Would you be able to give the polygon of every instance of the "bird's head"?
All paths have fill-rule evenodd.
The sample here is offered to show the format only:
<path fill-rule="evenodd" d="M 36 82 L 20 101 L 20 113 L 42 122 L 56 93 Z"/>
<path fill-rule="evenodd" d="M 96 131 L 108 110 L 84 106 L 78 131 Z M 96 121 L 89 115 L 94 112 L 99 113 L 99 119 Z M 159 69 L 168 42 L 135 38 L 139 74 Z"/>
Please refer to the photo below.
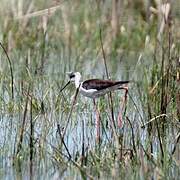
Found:
<path fill-rule="evenodd" d="M 71 82 L 74 83 L 75 83 L 75 87 L 78 88 L 79 88 L 81 76 L 82 75 L 78 72 L 67 72 L 68 78 L 69 76 L 69 81 L 67 83 L 60 91 L 64 90 Z"/>
<path fill-rule="evenodd" d="M 69 81 L 72 82 L 76 83 L 80 82 L 81 76 L 82 75 L 78 72 L 68 72 L 67 75 L 68 73 Z"/>

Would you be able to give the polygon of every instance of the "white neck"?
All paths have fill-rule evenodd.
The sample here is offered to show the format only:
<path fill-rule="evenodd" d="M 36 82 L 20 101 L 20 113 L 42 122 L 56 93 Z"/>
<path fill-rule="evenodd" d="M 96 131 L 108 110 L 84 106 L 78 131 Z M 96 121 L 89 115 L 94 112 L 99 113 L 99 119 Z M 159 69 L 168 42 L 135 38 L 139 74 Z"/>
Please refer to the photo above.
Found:
<path fill-rule="evenodd" d="M 79 88 L 80 84 L 81 84 L 80 79 L 81 78 L 76 78 L 75 81 L 75 87 L 78 88 Z"/>
<path fill-rule="evenodd" d="M 76 72 L 75 75 L 74 84 L 75 82 L 75 87 L 78 88 L 79 88 L 80 84 L 81 74 L 78 72 Z"/>

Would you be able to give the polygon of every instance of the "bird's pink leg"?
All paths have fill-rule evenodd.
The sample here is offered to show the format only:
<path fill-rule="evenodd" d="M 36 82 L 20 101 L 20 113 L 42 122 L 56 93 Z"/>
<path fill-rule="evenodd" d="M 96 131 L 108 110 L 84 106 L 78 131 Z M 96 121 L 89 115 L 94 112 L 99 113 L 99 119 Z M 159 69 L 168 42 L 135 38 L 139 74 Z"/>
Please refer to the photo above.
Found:
<path fill-rule="evenodd" d="M 127 86 L 122 88 L 125 90 L 125 96 L 124 94 L 122 105 L 120 105 L 120 109 L 118 115 L 118 128 L 122 128 L 123 124 L 122 119 L 122 114 L 124 109 L 126 105 L 127 100 L 128 88 Z"/>
<path fill-rule="evenodd" d="M 100 114 L 97 108 L 97 106 L 94 98 L 93 101 L 96 114 L 96 139 L 99 144 L 100 142 Z"/>

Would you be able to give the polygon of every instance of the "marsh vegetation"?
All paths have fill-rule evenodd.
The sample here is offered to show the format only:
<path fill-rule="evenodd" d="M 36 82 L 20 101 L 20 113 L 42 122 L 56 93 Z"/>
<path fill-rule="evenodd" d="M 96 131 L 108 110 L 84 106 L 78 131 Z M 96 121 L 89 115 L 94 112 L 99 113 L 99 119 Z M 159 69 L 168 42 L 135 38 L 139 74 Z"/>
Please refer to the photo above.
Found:
<path fill-rule="evenodd" d="M 50 1 L 34 0 L 29 1 L 21 0 L 1 0 L 0 13 L 0 113 L 0 179 L 99 179 L 179 179 L 180 175 L 180 56 L 180 1 L 139 0 L 133 1 L 114 0 L 110 1 L 89 0 L 85 1 L 81 0 L 68 1 L 54 0 Z M 84 79 L 93 78 L 123 80 L 130 80 L 127 103 L 122 115 L 122 127 L 118 129 L 117 122 L 119 107 L 123 100 L 124 92 L 118 91 L 98 99 L 98 107 L 101 117 L 101 140 L 97 143 L 95 136 L 95 115 L 92 101 L 80 95 L 77 96 L 76 103 L 72 105 L 75 90 L 73 85 L 61 92 L 59 91 L 67 81 L 66 71 L 80 71 Z M 63 132 L 69 118 L 69 122 L 64 137 Z"/>

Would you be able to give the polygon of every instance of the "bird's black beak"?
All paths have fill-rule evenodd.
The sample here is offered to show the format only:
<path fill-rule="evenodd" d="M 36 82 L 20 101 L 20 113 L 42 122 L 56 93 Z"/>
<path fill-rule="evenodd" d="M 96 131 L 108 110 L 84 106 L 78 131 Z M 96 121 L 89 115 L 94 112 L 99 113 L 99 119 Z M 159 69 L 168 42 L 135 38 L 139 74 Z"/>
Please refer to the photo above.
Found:
<path fill-rule="evenodd" d="M 61 93 L 70 83 L 70 82 L 69 80 L 66 84 L 60 91 Z"/>

